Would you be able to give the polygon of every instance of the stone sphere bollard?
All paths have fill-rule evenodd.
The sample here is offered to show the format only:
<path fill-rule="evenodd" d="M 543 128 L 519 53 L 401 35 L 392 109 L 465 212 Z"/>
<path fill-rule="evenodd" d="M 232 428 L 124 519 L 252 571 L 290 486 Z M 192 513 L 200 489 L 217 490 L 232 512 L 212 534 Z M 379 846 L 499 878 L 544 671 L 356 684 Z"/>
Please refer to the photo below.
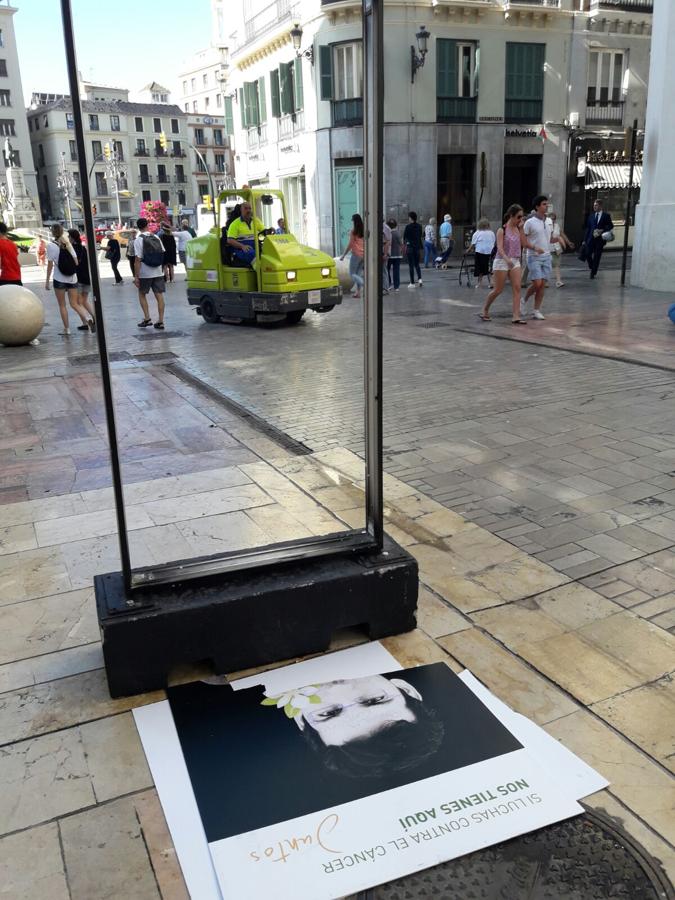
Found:
<path fill-rule="evenodd" d="M 349 259 L 347 256 L 342 262 L 338 256 L 335 260 L 337 275 L 343 293 L 349 293 L 353 283 L 349 271 Z"/>
<path fill-rule="evenodd" d="M 19 285 L 1 285 L 0 290 L 0 343 L 9 346 L 24 345 L 36 338 L 44 326 L 45 316 L 43 303 L 31 290 Z"/>

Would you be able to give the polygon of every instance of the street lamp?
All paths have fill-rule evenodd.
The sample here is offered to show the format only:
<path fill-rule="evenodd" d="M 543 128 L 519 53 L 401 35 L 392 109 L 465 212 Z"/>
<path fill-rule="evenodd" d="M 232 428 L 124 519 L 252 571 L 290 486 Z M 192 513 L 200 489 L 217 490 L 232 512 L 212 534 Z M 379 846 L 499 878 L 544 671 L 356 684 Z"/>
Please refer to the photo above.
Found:
<path fill-rule="evenodd" d="M 295 23 L 290 33 L 294 49 L 298 58 L 303 56 L 308 59 L 311 64 L 314 65 L 314 49 L 312 44 L 305 52 L 301 50 L 303 31 L 299 23 Z"/>
<path fill-rule="evenodd" d="M 88 175 L 90 181 L 94 168 L 98 163 L 103 162 L 104 166 L 104 174 L 106 181 L 114 181 L 114 193 L 116 201 L 117 211 L 117 221 L 121 226 L 120 189 L 119 182 L 126 177 L 126 172 L 120 165 L 123 160 L 121 156 L 115 148 L 106 142 L 103 149 L 103 153 L 95 157 L 90 168 Z"/>
<path fill-rule="evenodd" d="M 65 151 L 61 151 L 61 159 L 56 181 L 57 187 L 61 194 L 65 203 L 65 207 L 66 217 L 69 228 L 73 227 L 71 204 L 70 199 L 74 192 L 76 187 L 74 178 L 66 166 Z"/>
<path fill-rule="evenodd" d="M 414 83 L 416 70 L 424 66 L 425 58 L 428 51 L 428 41 L 430 34 L 424 26 L 420 26 L 420 31 L 415 35 L 417 42 L 419 52 L 419 56 L 412 44 L 410 48 L 411 52 L 411 83 Z"/>

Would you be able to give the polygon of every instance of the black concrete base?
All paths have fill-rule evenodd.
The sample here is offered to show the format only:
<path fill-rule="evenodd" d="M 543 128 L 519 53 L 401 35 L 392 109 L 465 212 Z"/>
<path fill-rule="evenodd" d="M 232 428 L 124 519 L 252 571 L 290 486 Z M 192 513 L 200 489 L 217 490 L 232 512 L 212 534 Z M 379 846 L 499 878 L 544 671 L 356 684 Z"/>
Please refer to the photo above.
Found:
<path fill-rule="evenodd" d="M 257 571 L 253 569 L 200 583 L 188 582 L 145 589 L 133 592 L 133 605 L 128 605 L 120 572 L 95 576 L 95 592 L 109 689 L 112 698 L 165 688 L 170 669 L 181 664 L 211 661 L 217 675 L 328 649 L 334 631 L 351 626 L 363 626 L 372 640 L 414 629 L 419 572 L 414 558 L 390 539 L 386 539 L 383 553 L 310 560 Z"/>

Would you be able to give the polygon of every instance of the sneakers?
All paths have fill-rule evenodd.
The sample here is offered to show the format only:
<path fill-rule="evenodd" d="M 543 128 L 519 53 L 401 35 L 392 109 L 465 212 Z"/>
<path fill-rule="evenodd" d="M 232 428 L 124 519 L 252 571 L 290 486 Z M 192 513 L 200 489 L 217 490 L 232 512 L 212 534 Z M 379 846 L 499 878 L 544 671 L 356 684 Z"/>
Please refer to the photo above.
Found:
<path fill-rule="evenodd" d="M 413 290 L 415 289 L 415 285 L 414 283 L 410 283 L 408 286 L 408 289 L 412 289 Z"/>
<path fill-rule="evenodd" d="M 543 320 L 546 318 L 545 317 L 542 312 L 538 309 L 534 309 L 532 314 L 532 318 L 535 319 L 539 320 Z"/>
<path fill-rule="evenodd" d="M 70 336 L 71 333 L 70 328 L 64 328 L 58 333 L 61 335 L 66 336 Z"/>
<path fill-rule="evenodd" d="M 77 330 L 80 331 L 89 331 L 89 325 L 87 324 L 82 324 L 84 325 L 77 326 Z"/>
<path fill-rule="evenodd" d="M 557 283 L 556 281 L 556 288 L 559 288 L 565 285 L 566 284 L 562 281 L 558 281 Z"/>
<path fill-rule="evenodd" d="M 422 286 L 423 284 L 422 278 L 419 278 L 418 281 L 418 286 Z"/>
<path fill-rule="evenodd" d="M 142 328 L 146 328 L 151 325 L 152 325 L 152 320 L 150 319 L 145 319 L 138 323 L 137 322 L 137 327 Z"/>
<path fill-rule="evenodd" d="M 395 288 L 394 291 L 396 293 L 400 292 L 399 291 L 399 288 Z"/>

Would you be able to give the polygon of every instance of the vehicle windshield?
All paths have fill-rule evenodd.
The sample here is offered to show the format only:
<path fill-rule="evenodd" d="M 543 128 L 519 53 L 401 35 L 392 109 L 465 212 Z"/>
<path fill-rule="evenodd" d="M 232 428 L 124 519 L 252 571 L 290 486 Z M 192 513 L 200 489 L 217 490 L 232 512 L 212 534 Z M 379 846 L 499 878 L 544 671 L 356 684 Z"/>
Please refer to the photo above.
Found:
<path fill-rule="evenodd" d="M 263 223 L 265 229 L 273 228 L 281 233 L 288 231 L 284 215 L 283 203 L 279 197 L 269 194 L 255 196 L 253 203 L 255 217 Z M 220 205 L 220 225 L 224 226 L 231 222 L 236 207 L 245 201 L 243 197 L 231 195 Z"/>

